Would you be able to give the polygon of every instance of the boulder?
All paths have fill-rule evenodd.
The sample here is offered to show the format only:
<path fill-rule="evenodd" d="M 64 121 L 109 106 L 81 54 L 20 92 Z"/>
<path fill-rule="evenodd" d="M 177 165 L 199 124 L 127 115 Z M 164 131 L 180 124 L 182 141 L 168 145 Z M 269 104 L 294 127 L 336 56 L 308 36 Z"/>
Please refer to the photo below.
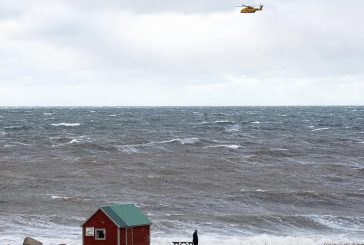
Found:
<path fill-rule="evenodd" d="M 23 245 L 41 245 L 43 244 L 39 241 L 29 237 L 26 237 L 24 240 Z"/>

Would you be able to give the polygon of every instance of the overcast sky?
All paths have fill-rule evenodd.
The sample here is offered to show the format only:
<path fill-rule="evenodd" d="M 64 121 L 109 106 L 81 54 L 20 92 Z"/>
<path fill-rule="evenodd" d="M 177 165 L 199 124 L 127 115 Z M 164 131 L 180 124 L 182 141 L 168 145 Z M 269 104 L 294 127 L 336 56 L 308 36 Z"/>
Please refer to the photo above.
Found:
<path fill-rule="evenodd" d="M 249 15 L 240 14 L 240 9 L 233 6 L 242 4 L 239 0 L 156 0 L 150 1 L 120 0 L 21 0 L 0 1 L 0 106 L 88 106 L 222 105 L 364 105 L 364 0 L 261 0 L 265 10 Z M 247 0 L 246 4 L 259 4 L 259 1 Z"/>

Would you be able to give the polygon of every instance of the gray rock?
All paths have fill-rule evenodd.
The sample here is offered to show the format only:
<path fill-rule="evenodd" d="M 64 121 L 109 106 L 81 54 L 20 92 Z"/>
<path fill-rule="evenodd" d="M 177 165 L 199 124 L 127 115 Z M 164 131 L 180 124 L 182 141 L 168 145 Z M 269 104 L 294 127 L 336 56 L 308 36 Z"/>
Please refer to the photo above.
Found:
<path fill-rule="evenodd" d="M 29 237 L 26 237 L 24 240 L 23 245 L 41 245 L 43 244 L 39 241 Z"/>

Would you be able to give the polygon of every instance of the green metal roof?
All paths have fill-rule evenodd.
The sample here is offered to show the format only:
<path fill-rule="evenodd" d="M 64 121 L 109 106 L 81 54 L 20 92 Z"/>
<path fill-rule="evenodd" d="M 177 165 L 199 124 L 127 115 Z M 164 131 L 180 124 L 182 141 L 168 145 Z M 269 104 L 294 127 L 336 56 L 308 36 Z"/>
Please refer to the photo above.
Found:
<path fill-rule="evenodd" d="M 126 204 L 122 205 L 118 205 L 104 206 L 100 208 L 120 227 L 133 227 L 138 226 L 147 225 L 151 224 L 151 222 L 145 214 L 141 212 L 141 210 L 133 204 Z"/>

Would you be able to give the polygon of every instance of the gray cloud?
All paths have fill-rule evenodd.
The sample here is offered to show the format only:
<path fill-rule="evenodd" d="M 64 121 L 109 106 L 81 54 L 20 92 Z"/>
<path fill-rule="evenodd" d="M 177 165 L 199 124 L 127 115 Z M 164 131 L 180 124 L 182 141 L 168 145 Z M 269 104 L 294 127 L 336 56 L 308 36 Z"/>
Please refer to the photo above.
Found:
<path fill-rule="evenodd" d="M 65 0 L 69 3 L 78 7 L 89 9 L 106 9 L 113 8 L 122 9 L 127 11 L 131 11 L 137 13 L 148 13 L 171 12 L 177 12 L 189 14 L 194 13 L 206 13 L 213 12 L 230 11 L 232 6 L 240 5 L 240 1 L 228 0 L 205 0 L 191 1 L 169 0 L 141 1 L 119 0 L 92 0 L 88 1 L 84 0 Z"/>
<path fill-rule="evenodd" d="M 40 91 L 37 99 L 26 93 L 17 100 L 19 104 L 80 104 L 97 103 L 105 105 L 118 104 L 227 104 L 280 104 L 364 104 L 364 97 L 357 93 L 363 86 L 364 44 L 364 33 L 357 27 L 364 19 L 358 6 L 363 5 L 359 0 L 353 0 L 346 3 L 354 8 L 343 12 L 342 2 L 337 0 L 309 1 L 282 0 L 273 2 L 262 1 L 266 6 L 265 11 L 252 15 L 242 15 L 234 7 L 240 1 L 125 1 L 70 0 L 51 1 L 24 1 L 20 3 L 1 3 L 0 22 L 0 89 L 2 93 L 0 104 L 13 104 L 17 102 L 7 94 L 29 90 Z M 122 100 L 115 91 L 127 91 L 134 96 L 125 96 Z M 86 90 L 88 95 L 69 97 L 69 95 Z M 341 93 L 343 97 L 337 98 L 336 93 Z M 60 92 L 54 94 L 52 88 Z M 247 93 L 251 96 L 241 96 Z"/>

